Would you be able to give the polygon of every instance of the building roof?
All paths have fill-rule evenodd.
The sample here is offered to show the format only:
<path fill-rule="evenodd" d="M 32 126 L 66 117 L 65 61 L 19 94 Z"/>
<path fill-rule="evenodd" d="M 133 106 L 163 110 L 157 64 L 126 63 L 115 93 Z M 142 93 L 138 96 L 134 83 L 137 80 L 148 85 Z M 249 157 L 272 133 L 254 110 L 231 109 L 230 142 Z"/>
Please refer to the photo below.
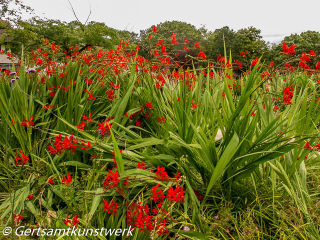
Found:
<path fill-rule="evenodd" d="M 0 64 L 12 64 L 12 60 L 9 59 L 7 55 L 3 54 L 1 55 L 0 56 Z M 19 60 L 16 58 L 14 58 L 14 63 L 17 64 L 18 64 Z"/>
<path fill-rule="evenodd" d="M 7 66 L 12 64 L 12 60 L 10 60 L 6 54 L 0 54 L 0 67 L 5 66 L 3 65 Z M 18 59 L 14 57 L 13 60 L 14 58 L 14 64 L 18 64 L 19 60 Z M 0 29 L 0 37 L 5 31 L 5 29 Z"/>

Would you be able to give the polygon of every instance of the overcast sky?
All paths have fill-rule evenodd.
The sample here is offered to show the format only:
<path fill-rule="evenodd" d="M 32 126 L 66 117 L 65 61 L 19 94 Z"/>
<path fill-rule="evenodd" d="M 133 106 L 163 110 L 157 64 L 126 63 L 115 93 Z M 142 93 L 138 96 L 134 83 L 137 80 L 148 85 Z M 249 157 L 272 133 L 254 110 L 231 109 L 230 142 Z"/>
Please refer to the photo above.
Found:
<path fill-rule="evenodd" d="M 276 42 L 281 41 L 284 37 L 293 33 L 300 33 L 304 31 L 311 30 L 320 32 L 320 23 L 319 18 L 320 0 L 306 0 L 302 1 L 292 0 L 268 0 L 264 1 L 258 0 L 197 0 L 193 1 L 185 0 L 121 0 L 117 1 L 113 0 L 70 0 L 80 21 L 85 22 L 89 14 L 91 5 L 92 14 L 89 21 L 105 22 L 106 25 L 120 30 L 127 30 L 139 33 L 140 30 L 162 22 L 175 20 L 182 21 L 195 25 L 198 29 L 202 24 L 210 31 L 227 26 L 236 31 L 242 28 L 253 26 L 261 30 L 261 33 L 265 41 Z M 45 17 L 69 22 L 75 20 L 75 18 L 71 10 L 68 0 L 24 0 L 25 4 L 30 6 L 35 10 L 35 14 L 41 17 Z"/>

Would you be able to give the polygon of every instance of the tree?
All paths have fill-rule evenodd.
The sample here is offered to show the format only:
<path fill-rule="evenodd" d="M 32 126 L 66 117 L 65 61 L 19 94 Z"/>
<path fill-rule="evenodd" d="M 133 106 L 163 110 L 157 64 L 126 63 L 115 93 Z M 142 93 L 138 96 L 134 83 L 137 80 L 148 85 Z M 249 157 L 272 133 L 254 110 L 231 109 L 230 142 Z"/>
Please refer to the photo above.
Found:
<path fill-rule="evenodd" d="M 185 22 L 177 21 L 166 21 L 166 22 L 154 25 L 145 30 L 140 30 L 140 43 L 141 49 L 140 54 L 147 58 L 151 58 L 150 50 L 157 49 L 160 53 L 160 46 L 156 47 L 158 41 L 163 41 L 162 45 L 166 45 L 166 51 L 173 61 L 177 61 L 186 68 L 191 67 L 192 69 L 194 61 L 189 58 L 189 56 L 196 57 L 200 50 L 193 46 L 201 46 L 205 40 L 205 38 L 207 31 L 204 26 L 198 29 L 193 25 L 189 24 Z M 197 63 L 194 64 L 197 66 Z M 202 46 L 201 50 L 203 50 Z"/>
<path fill-rule="evenodd" d="M 261 30 L 257 29 L 254 27 L 248 27 L 250 28 L 246 28 L 238 30 L 235 36 L 235 42 L 236 44 L 235 53 L 240 59 L 240 51 L 243 50 L 243 51 L 247 50 L 247 54 L 246 55 L 248 60 L 252 60 L 256 58 L 260 58 L 263 54 L 267 54 L 268 53 L 268 49 L 267 45 L 263 39 L 262 38 L 261 34 Z"/>
<path fill-rule="evenodd" d="M 194 45 L 197 41 L 200 45 L 203 43 L 205 34 L 207 30 L 203 27 L 198 29 L 193 25 L 189 24 L 185 22 L 177 21 L 168 21 L 155 25 L 153 25 L 147 29 L 140 31 L 140 39 L 141 51 L 144 56 L 150 57 L 149 53 L 151 49 L 154 49 L 156 45 L 159 40 L 164 40 L 163 45 L 167 46 L 167 51 L 170 56 L 174 58 L 174 53 L 179 52 L 185 57 L 183 47 L 188 46 L 189 51 L 185 51 L 190 55 L 196 56 L 200 50 L 194 51 Z M 175 36 L 176 44 L 172 44 L 172 33 Z M 179 59 L 179 61 L 185 61 L 185 59 Z M 188 39 L 188 43 L 186 43 L 186 39 Z M 151 39 L 148 37 L 151 36 Z"/>
<path fill-rule="evenodd" d="M 279 44 L 274 45 L 270 51 L 268 58 L 269 59 L 274 61 L 276 65 L 281 63 L 285 61 L 286 57 L 283 55 L 279 55 L 280 52 L 282 52 L 282 43 L 285 42 L 290 46 L 294 43 L 295 45 L 295 52 L 297 57 L 300 57 L 303 52 L 307 53 L 311 50 L 315 51 L 316 55 L 320 55 L 320 33 L 315 31 L 305 31 L 307 32 L 303 32 L 300 34 L 291 34 L 290 36 L 286 36 Z M 313 66 L 320 59 L 311 59 L 311 62 L 307 64 Z M 298 65 L 298 63 L 294 64 L 295 63 L 291 64 L 294 66 Z"/>
<path fill-rule="evenodd" d="M 228 55 L 231 49 L 232 51 L 232 55 L 234 54 L 235 42 L 234 43 L 235 35 L 236 35 L 235 31 L 231 29 L 227 26 L 224 27 L 219 29 L 217 29 L 212 33 L 208 34 L 207 39 L 204 43 L 204 47 L 207 54 L 208 58 L 215 60 L 217 59 L 219 55 L 224 56 L 224 42 L 225 44 L 227 52 Z"/>
<path fill-rule="evenodd" d="M 21 21 L 21 15 L 22 11 L 31 12 L 34 10 L 30 7 L 26 5 L 24 5 L 22 0 L 0 0 L 0 21 L 4 21 L 8 22 L 12 25 L 15 25 L 20 19 Z"/>
<path fill-rule="evenodd" d="M 69 54 L 71 53 L 70 47 L 75 46 L 79 46 L 79 53 L 88 47 L 98 46 L 109 49 L 119 42 L 117 31 L 107 26 L 103 23 L 95 22 L 90 22 L 84 25 L 78 21 L 73 21 L 68 23 L 57 20 L 33 18 L 27 21 L 19 21 L 19 25 L 15 28 L 7 28 L 2 40 L 6 39 L 8 46 L 14 54 L 20 54 L 22 44 L 23 44 L 27 52 L 37 48 L 42 44 L 44 39 L 54 43 Z"/>

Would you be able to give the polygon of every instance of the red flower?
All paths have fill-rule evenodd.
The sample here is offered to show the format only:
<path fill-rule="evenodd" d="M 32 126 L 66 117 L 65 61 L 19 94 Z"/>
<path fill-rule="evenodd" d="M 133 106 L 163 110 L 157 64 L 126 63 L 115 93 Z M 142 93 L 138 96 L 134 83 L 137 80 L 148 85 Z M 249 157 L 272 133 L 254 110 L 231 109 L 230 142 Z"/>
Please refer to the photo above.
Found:
<path fill-rule="evenodd" d="M 61 178 L 61 183 L 60 184 L 68 185 L 71 181 L 72 183 L 72 178 L 69 172 L 68 174 L 68 178 L 66 178 L 63 174 Z"/>
<path fill-rule="evenodd" d="M 157 33 L 158 28 L 155 26 L 154 25 L 153 30 L 152 28 L 153 33 Z"/>
<path fill-rule="evenodd" d="M 23 154 L 23 150 L 20 150 L 20 151 L 22 158 L 22 160 L 19 156 L 19 155 L 18 153 L 15 159 L 16 159 L 16 165 L 23 165 L 29 161 L 29 157 L 28 159 L 27 156 Z"/>
<path fill-rule="evenodd" d="M 136 203 L 134 202 L 130 204 L 126 204 L 128 205 L 127 217 L 127 221 L 126 221 L 128 225 L 132 225 L 140 229 L 138 230 L 141 231 L 146 230 L 150 231 L 154 229 L 154 226 L 155 222 L 152 215 L 148 215 L 149 211 L 150 211 L 148 205 L 144 206 L 141 206 L 141 203 Z"/>
<path fill-rule="evenodd" d="M 174 187 L 169 187 L 167 198 L 170 199 L 171 202 L 178 202 L 182 203 L 184 202 L 184 198 L 185 198 L 183 194 L 184 194 L 183 189 L 182 187 L 178 185 L 174 191 L 173 188 Z"/>
<path fill-rule="evenodd" d="M 31 195 L 28 195 L 28 199 L 31 200 L 34 198 L 33 195 L 29 194 Z"/>
<path fill-rule="evenodd" d="M 240 55 L 244 57 L 248 57 L 245 55 L 247 54 L 247 50 L 244 51 L 244 53 L 241 49 Z"/>
<path fill-rule="evenodd" d="M 145 170 L 146 169 L 145 164 L 143 161 L 142 163 L 138 163 L 137 169 L 144 169 Z"/>
<path fill-rule="evenodd" d="M 164 41 L 163 40 L 159 40 L 156 44 L 156 46 L 161 46 L 162 45 Z"/>
<path fill-rule="evenodd" d="M 110 89 L 110 90 L 106 92 L 107 96 L 108 99 L 111 100 L 116 99 L 116 96 L 114 92 L 114 89 Z"/>
<path fill-rule="evenodd" d="M 110 134 L 110 132 L 111 124 L 107 123 L 108 122 L 101 123 L 99 122 L 98 124 L 99 128 L 98 130 L 101 135 Z"/>
<path fill-rule="evenodd" d="M 151 102 L 147 102 L 145 106 L 150 109 L 155 109 L 155 105 L 154 107 Z"/>
<path fill-rule="evenodd" d="M 192 105 L 191 103 L 191 109 L 193 110 L 197 107 L 197 103 L 193 103 Z"/>
<path fill-rule="evenodd" d="M 165 197 L 165 195 L 164 195 L 162 187 L 160 187 L 160 184 L 156 184 L 158 185 L 152 187 L 152 196 L 149 198 L 152 199 L 157 203 L 163 202 L 163 201 Z"/>
<path fill-rule="evenodd" d="M 27 126 L 25 127 L 33 126 L 34 125 L 33 118 L 32 116 L 29 121 L 25 119 L 22 123 L 21 126 Z"/>
<path fill-rule="evenodd" d="M 222 92 L 222 95 L 225 99 L 225 94 L 226 93 Z"/>
<path fill-rule="evenodd" d="M 123 182 L 123 185 L 127 187 L 128 190 L 128 186 L 129 186 L 131 182 L 130 181 L 128 176 Z"/>
<path fill-rule="evenodd" d="M 78 124 L 77 126 L 78 130 L 82 130 L 83 132 L 85 125 L 86 127 L 86 124 L 84 120 L 83 122 Z"/>
<path fill-rule="evenodd" d="M 206 58 L 206 56 L 204 52 L 200 51 L 200 52 L 197 57 L 199 58 L 199 57 L 203 60 L 207 59 Z"/>
<path fill-rule="evenodd" d="M 90 79 L 86 78 L 86 83 L 89 85 L 93 84 L 93 83 L 92 79 Z"/>
<path fill-rule="evenodd" d="M 118 187 L 119 181 L 120 183 L 119 175 L 118 171 L 116 171 L 113 173 L 109 168 L 109 172 L 107 176 L 105 182 L 104 180 L 104 185 L 108 188 L 106 189 Z"/>
<path fill-rule="evenodd" d="M 175 45 L 178 45 L 179 44 L 177 40 L 176 41 L 175 33 L 173 33 L 171 34 L 172 42 L 171 43 Z"/>
<path fill-rule="evenodd" d="M 251 67 L 254 67 L 257 63 L 259 60 L 259 58 L 254 58 L 256 59 L 252 60 L 251 65 Z"/>
<path fill-rule="evenodd" d="M 54 182 L 52 178 L 49 178 L 48 182 L 52 185 L 54 184 Z"/>
<path fill-rule="evenodd" d="M 79 218 L 78 213 L 73 219 L 72 224 L 73 226 L 77 226 L 79 222 L 80 223 L 81 222 L 77 219 Z"/>
<path fill-rule="evenodd" d="M 103 199 L 104 205 L 104 211 L 108 211 L 108 214 L 112 214 L 116 215 L 118 210 L 118 207 L 117 203 L 114 199 L 114 197 L 111 202 L 110 201 L 110 205 L 106 200 Z"/>
<path fill-rule="evenodd" d="M 90 141 L 89 143 L 88 141 L 87 146 L 81 139 L 81 143 L 86 147 L 81 148 L 81 150 L 86 150 L 92 148 Z"/>
<path fill-rule="evenodd" d="M 305 148 L 307 150 L 313 150 L 313 149 L 310 144 L 309 142 L 306 142 L 305 146 L 302 148 Z"/>
<path fill-rule="evenodd" d="M 320 142 L 318 145 L 317 143 L 314 147 L 315 150 L 317 148 L 318 152 L 320 149 Z"/>
<path fill-rule="evenodd" d="M 97 98 L 94 98 L 94 94 L 90 94 L 89 92 L 88 100 L 93 100 Z"/>
<path fill-rule="evenodd" d="M 253 111 L 251 114 L 251 116 L 255 116 L 255 112 Z"/>
<path fill-rule="evenodd" d="M 71 221 L 72 220 L 68 219 L 68 214 L 65 220 L 62 221 L 66 224 L 65 225 L 69 226 L 68 225 L 68 223 L 71 223 Z"/>
<path fill-rule="evenodd" d="M 179 172 L 176 174 L 174 174 L 174 181 L 177 182 L 180 180 L 181 176 Z"/>
<path fill-rule="evenodd" d="M 68 137 L 66 135 L 64 141 L 62 142 L 62 146 L 63 150 L 74 152 L 78 146 L 78 140 L 73 141 L 74 135 L 73 137 L 73 133 L 72 135 Z"/>
<path fill-rule="evenodd" d="M 169 179 L 168 180 L 168 176 L 167 172 L 166 172 L 164 167 L 159 167 L 158 165 L 157 170 L 155 173 L 157 176 L 157 178 L 155 179 L 162 181 L 162 182 L 164 181 L 168 181 Z"/>
<path fill-rule="evenodd" d="M 160 124 L 163 123 L 165 123 L 165 117 L 163 115 L 162 118 L 158 117 L 158 120 Z"/>
<path fill-rule="evenodd" d="M 161 48 L 161 52 L 163 55 L 167 55 L 166 48 L 166 46 L 162 46 Z"/>
<path fill-rule="evenodd" d="M 54 97 L 55 96 L 55 92 L 50 92 L 49 95 L 50 97 Z"/>
<path fill-rule="evenodd" d="M 292 44 L 288 49 L 287 44 L 288 43 L 284 42 L 282 44 L 283 53 L 287 55 L 294 55 L 295 53 L 294 48 L 295 50 L 295 45 L 293 42 Z"/>
<path fill-rule="evenodd" d="M 136 123 L 135 125 L 139 127 L 142 127 L 142 124 L 140 118 L 139 118 Z"/>
<path fill-rule="evenodd" d="M 199 48 L 200 50 L 200 46 L 198 42 L 197 41 L 194 45 L 195 48 Z"/>
<path fill-rule="evenodd" d="M 22 220 L 23 219 L 21 215 L 19 214 L 14 214 L 13 219 L 13 223 L 16 225 L 18 225 L 21 219 Z"/>
<path fill-rule="evenodd" d="M 292 87 L 286 87 L 286 88 L 283 93 L 283 103 L 287 104 L 291 104 L 291 100 L 293 96 L 293 94 L 294 88 Z"/>

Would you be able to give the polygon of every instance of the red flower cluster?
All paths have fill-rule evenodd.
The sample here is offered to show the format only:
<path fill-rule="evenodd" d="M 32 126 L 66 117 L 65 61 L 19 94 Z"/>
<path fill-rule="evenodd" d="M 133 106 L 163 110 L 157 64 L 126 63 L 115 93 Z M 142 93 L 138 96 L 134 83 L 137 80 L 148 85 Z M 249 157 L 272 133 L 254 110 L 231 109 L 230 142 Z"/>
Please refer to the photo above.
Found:
<path fill-rule="evenodd" d="M 164 195 L 162 187 L 160 187 L 160 184 L 156 184 L 158 185 L 152 187 L 152 194 L 151 199 L 153 199 L 157 204 L 162 203 L 165 197 L 165 195 Z M 159 191 L 158 189 L 159 187 Z"/>
<path fill-rule="evenodd" d="M 151 109 L 149 110 L 155 109 L 155 105 L 154 107 L 151 102 L 147 102 L 145 106 L 147 106 L 145 107 Z"/>
<path fill-rule="evenodd" d="M 166 172 L 164 167 L 159 167 L 158 165 L 157 170 L 155 173 L 157 175 L 156 180 L 163 181 L 161 182 L 165 181 L 168 181 L 169 179 L 168 180 L 168 176 L 167 172 Z M 150 171 L 153 172 L 152 168 Z"/>
<path fill-rule="evenodd" d="M 204 52 L 200 51 L 198 55 L 196 56 L 199 58 L 203 60 L 207 59 L 206 58 L 206 56 Z"/>
<path fill-rule="evenodd" d="M 104 122 L 100 123 L 100 122 L 98 123 L 99 129 L 98 127 L 99 134 L 103 135 L 101 136 L 108 135 L 110 134 L 111 124 L 107 123 L 109 122 Z"/>
<path fill-rule="evenodd" d="M 126 219 L 127 224 L 139 228 L 139 231 L 152 231 L 157 225 L 156 230 L 156 231 L 158 235 L 164 235 L 168 233 L 168 231 L 166 227 L 166 222 L 164 218 L 160 221 L 158 217 L 155 220 L 155 215 L 159 214 L 159 213 L 158 209 L 153 209 L 152 214 L 150 214 L 150 210 L 148 206 L 149 205 L 141 206 L 141 203 L 136 203 L 134 202 L 130 204 L 125 204 L 128 205 L 127 216 L 127 221 Z M 161 207 L 160 211 L 164 211 L 163 207 L 162 209 Z"/>
<path fill-rule="evenodd" d="M 307 141 L 304 147 L 302 148 L 305 148 L 307 150 L 315 150 L 319 151 L 320 149 L 320 143 L 316 144 L 313 148 L 308 141 Z"/>
<path fill-rule="evenodd" d="M 91 144 L 89 141 L 87 144 L 83 143 L 85 142 L 81 140 L 82 145 L 83 145 L 85 146 L 80 149 L 83 150 L 87 150 L 91 148 L 92 148 Z"/>
<path fill-rule="evenodd" d="M 167 198 L 171 200 L 171 202 L 178 202 L 183 203 L 185 198 L 184 195 L 183 189 L 182 187 L 178 185 L 174 191 L 173 188 L 174 187 L 169 187 Z"/>
<path fill-rule="evenodd" d="M 246 54 L 247 54 L 247 50 L 244 51 L 244 53 L 241 49 L 240 54 L 241 56 L 246 57 L 247 57 Z"/>
<path fill-rule="evenodd" d="M 254 61 L 253 59 L 250 66 L 253 67 L 256 65 L 259 60 L 259 58 L 255 58 Z"/>
<path fill-rule="evenodd" d="M 62 136 L 60 133 L 59 135 L 55 137 L 55 141 L 54 146 L 49 145 L 49 150 L 51 154 L 56 154 L 60 155 L 61 154 L 65 151 L 69 151 L 74 152 L 78 146 L 78 140 L 73 140 L 74 137 L 73 134 L 70 136 L 69 137 L 65 136 L 64 141 L 62 141 Z"/>
<path fill-rule="evenodd" d="M 109 168 L 109 174 L 108 172 L 105 182 L 104 180 L 104 184 L 107 189 L 114 188 L 118 187 L 120 181 L 119 176 L 118 170 L 113 173 Z"/>
<path fill-rule="evenodd" d="M 293 55 L 295 54 L 295 50 L 293 49 L 295 49 L 295 45 L 293 42 L 292 44 L 288 49 L 288 47 L 286 42 L 283 42 L 282 45 L 283 53 L 287 55 Z"/>
<path fill-rule="evenodd" d="M 72 226 L 77 226 L 80 221 L 78 220 L 79 216 L 77 214 L 72 220 Z M 63 220 L 64 223 L 66 223 L 64 224 L 68 226 L 69 222 L 71 225 L 71 219 L 70 221 L 68 214 L 66 218 L 66 219 Z"/>
<path fill-rule="evenodd" d="M 293 94 L 294 88 L 292 87 L 286 87 L 283 93 L 283 103 L 286 104 L 291 104 L 291 100 L 293 96 Z"/>
<path fill-rule="evenodd" d="M 72 182 L 72 178 L 69 172 L 68 174 L 68 178 L 66 178 L 63 174 L 61 178 L 61 183 L 60 184 L 68 185 L 68 184 Z"/>
<path fill-rule="evenodd" d="M 158 117 L 158 121 L 161 125 L 161 123 L 165 123 L 165 117 L 163 115 L 162 118 Z"/>
<path fill-rule="evenodd" d="M 114 197 L 109 204 L 106 200 L 103 199 L 104 205 L 104 211 L 108 211 L 108 214 L 112 214 L 116 215 L 118 211 L 118 207 L 117 203 L 114 199 Z"/>
<path fill-rule="evenodd" d="M 138 163 L 137 169 L 141 169 L 145 170 L 146 169 L 145 164 L 143 161 L 142 163 Z"/>
<path fill-rule="evenodd" d="M 83 118 L 83 120 L 81 124 L 80 122 L 77 126 L 78 130 L 82 130 L 83 131 L 85 126 L 90 122 L 92 122 L 92 119 L 91 114 L 89 111 L 88 118 L 84 113 Z"/>
<path fill-rule="evenodd" d="M 27 120 L 25 119 L 21 124 L 21 126 L 27 126 L 25 127 L 33 126 L 34 125 L 33 118 L 32 116 L 30 119 L 31 120 Z"/>
<path fill-rule="evenodd" d="M 16 225 L 18 225 L 21 219 L 22 220 L 23 219 L 21 215 L 19 214 L 14 214 L 13 219 L 13 223 Z"/>
<path fill-rule="evenodd" d="M 127 112 L 123 115 L 126 117 L 130 120 L 132 120 L 134 117 L 136 113 L 131 113 L 129 117 Z"/>
<path fill-rule="evenodd" d="M 23 165 L 29 161 L 29 157 L 28 159 L 27 156 L 23 154 L 23 150 L 20 150 L 20 154 L 21 152 L 22 160 L 19 156 L 19 155 L 18 153 L 15 159 L 16 161 L 16 165 Z"/>
<path fill-rule="evenodd" d="M 51 178 L 49 178 L 48 181 L 49 184 L 53 185 L 54 183 L 53 179 Z"/>
<path fill-rule="evenodd" d="M 44 110 L 48 110 L 49 108 L 53 109 L 53 105 L 51 105 L 45 106 L 44 104 L 44 108 L 43 106 Z"/>
<path fill-rule="evenodd" d="M 78 213 L 73 219 L 72 224 L 74 226 L 76 226 L 81 222 L 77 219 L 79 218 Z"/>
<path fill-rule="evenodd" d="M 171 36 L 172 41 L 170 42 L 174 45 L 178 45 L 179 43 L 176 39 L 175 33 L 172 33 Z"/>

